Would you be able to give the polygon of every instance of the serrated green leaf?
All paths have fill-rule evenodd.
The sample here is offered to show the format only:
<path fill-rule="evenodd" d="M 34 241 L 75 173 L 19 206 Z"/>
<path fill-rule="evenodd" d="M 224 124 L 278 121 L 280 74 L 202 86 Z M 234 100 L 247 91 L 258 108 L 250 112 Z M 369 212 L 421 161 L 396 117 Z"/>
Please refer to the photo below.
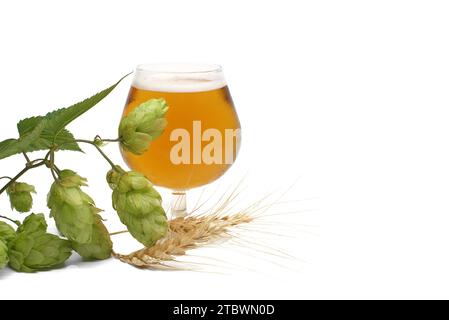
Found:
<path fill-rule="evenodd" d="M 0 142 L 0 160 L 5 158 L 19 153 L 32 151 L 29 146 L 37 139 L 38 139 L 43 130 L 47 123 L 47 119 L 43 119 L 35 126 L 33 130 L 30 130 L 24 135 L 18 139 L 8 139 Z"/>
<path fill-rule="evenodd" d="M 54 144 L 58 145 L 60 150 L 63 150 L 78 151 L 82 152 L 82 150 L 79 146 L 77 142 L 76 143 L 75 138 L 71 132 L 66 129 L 63 129 L 55 138 L 52 134 L 48 135 L 46 130 L 44 130 L 41 136 L 42 140 L 47 141 L 51 141 L 53 138 Z"/>
<path fill-rule="evenodd" d="M 43 116 L 40 116 L 36 117 L 32 117 L 21 120 L 17 125 L 20 136 L 22 136 L 28 133 L 34 129 L 44 118 Z"/>
<path fill-rule="evenodd" d="M 54 144 L 61 145 L 60 149 L 63 150 L 82 151 L 79 146 L 76 142 L 72 133 L 70 133 L 67 129 L 63 129 L 57 137 L 53 137 L 55 136 L 45 128 L 40 135 L 29 147 L 29 152 L 34 151 L 43 150 L 51 148 Z M 26 134 L 31 130 L 46 117 L 42 116 L 32 117 L 25 119 L 21 120 L 17 125 L 20 137 Z"/>
<path fill-rule="evenodd" d="M 23 119 L 17 125 L 20 136 L 26 134 L 36 126 L 43 119 L 47 120 L 46 124 L 39 137 L 32 145 L 33 151 L 47 149 L 55 144 L 62 147 L 59 149 L 81 151 L 73 136 L 65 127 L 74 120 L 83 114 L 94 106 L 107 96 L 128 74 L 123 77 L 113 85 L 108 88 L 81 102 L 75 104 L 67 108 L 62 108 L 55 111 L 51 112 L 44 116 L 40 116 Z"/>

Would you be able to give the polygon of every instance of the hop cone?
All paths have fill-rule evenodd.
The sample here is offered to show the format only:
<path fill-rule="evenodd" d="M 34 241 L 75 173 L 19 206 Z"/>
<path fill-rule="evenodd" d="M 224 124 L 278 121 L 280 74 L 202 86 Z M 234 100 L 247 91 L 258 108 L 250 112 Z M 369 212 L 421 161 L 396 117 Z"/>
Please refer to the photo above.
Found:
<path fill-rule="evenodd" d="M 33 201 L 31 194 L 36 192 L 34 186 L 21 182 L 14 182 L 6 190 L 9 197 L 10 198 L 11 208 L 16 210 L 20 212 L 27 212 L 31 210 L 32 205 Z"/>
<path fill-rule="evenodd" d="M 168 107 L 164 99 L 151 99 L 143 103 L 130 112 L 127 116 L 122 119 L 119 126 L 119 136 L 121 139 L 121 146 L 126 150 L 138 155 L 143 154 L 148 148 L 151 142 L 152 141 L 161 135 L 166 126 L 167 122 L 165 118 L 165 115 L 168 110 Z"/>
<path fill-rule="evenodd" d="M 117 186 L 117 184 L 121 175 L 125 173 L 126 171 L 122 168 L 120 166 L 116 165 L 115 168 L 107 172 L 107 174 L 106 179 L 111 189 L 114 190 Z"/>
<path fill-rule="evenodd" d="M 0 241 L 3 241 L 6 245 L 16 237 L 16 233 L 14 229 L 8 224 L 2 221 L 0 221 Z"/>
<path fill-rule="evenodd" d="M 50 269 L 61 265 L 70 257 L 72 249 L 69 241 L 61 239 L 55 235 L 50 234 L 42 231 L 34 232 L 29 232 L 25 231 L 17 234 L 17 236 L 9 245 L 9 264 L 12 269 L 21 272 L 32 272 Z"/>
<path fill-rule="evenodd" d="M 93 228 L 92 238 L 89 243 L 83 244 L 72 242 L 73 249 L 84 258 L 88 260 L 99 260 L 106 259 L 110 257 L 112 252 L 112 242 L 109 235 L 108 231 L 102 222 L 100 215 L 95 215 L 95 222 Z"/>
<path fill-rule="evenodd" d="M 95 220 L 94 217 L 101 210 L 95 207 L 94 201 L 88 195 L 82 191 L 80 187 L 86 185 L 86 180 L 70 170 L 64 170 L 60 172 L 59 179 L 53 183 L 48 196 L 47 205 L 51 210 L 50 215 L 55 219 L 56 225 L 61 234 L 70 240 L 82 244 L 88 243 L 92 240 L 93 228 Z"/>
<path fill-rule="evenodd" d="M 28 233 L 37 232 L 45 232 L 47 229 L 47 224 L 45 218 L 43 214 L 35 214 L 33 213 L 28 216 L 18 228 L 17 231 L 18 233 L 25 232 L 30 232 Z"/>
<path fill-rule="evenodd" d="M 113 205 L 122 223 L 126 225 L 131 235 L 137 240 L 146 246 L 152 246 L 155 242 L 166 234 L 168 226 L 165 212 L 161 205 L 161 198 L 159 194 L 153 187 L 150 181 L 144 176 L 137 172 L 132 171 L 119 174 L 109 172 L 107 177 L 109 185 L 114 186 L 112 195 Z M 118 172 L 123 171 L 119 167 Z"/>
<path fill-rule="evenodd" d="M 4 241 L 0 239 L 0 269 L 2 269 L 5 267 L 9 260 L 8 255 L 8 248 L 5 242 Z"/>

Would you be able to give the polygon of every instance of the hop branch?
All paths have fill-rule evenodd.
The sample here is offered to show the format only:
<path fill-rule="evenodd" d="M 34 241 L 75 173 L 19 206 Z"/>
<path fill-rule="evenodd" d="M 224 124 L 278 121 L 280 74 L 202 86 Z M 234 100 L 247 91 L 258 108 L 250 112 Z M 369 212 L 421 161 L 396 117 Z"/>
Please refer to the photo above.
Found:
<path fill-rule="evenodd" d="M 144 245 L 150 246 L 166 234 L 168 226 L 165 212 L 161 205 L 162 199 L 149 180 L 141 174 L 133 171 L 126 171 L 114 163 L 101 149 L 106 143 L 117 142 L 125 149 L 135 154 L 141 154 L 147 150 L 151 142 L 161 135 L 166 125 L 165 114 L 169 108 L 163 99 L 152 99 L 140 105 L 122 119 L 119 128 L 119 137 L 115 139 L 103 139 L 98 135 L 92 140 L 76 139 L 65 127 L 105 97 L 119 82 L 94 96 L 70 107 L 49 113 L 45 116 L 33 117 L 20 121 L 18 126 L 21 137 L 0 142 L 0 159 L 18 153 L 22 153 L 26 161 L 24 168 L 13 177 L 5 176 L 0 178 L 9 180 L 0 190 L 0 194 L 7 193 L 12 209 L 22 213 L 31 211 L 33 203 L 34 186 L 18 180 L 28 171 L 43 166 L 48 168 L 54 180 L 47 197 L 47 205 L 59 231 L 63 238 L 47 232 L 47 223 L 44 215 L 31 213 L 21 223 L 3 215 L 0 217 L 16 224 L 16 229 L 6 222 L 0 221 L 0 269 L 8 265 L 13 269 L 20 272 L 32 272 L 50 269 L 60 266 L 71 256 L 73 250 L 87 260 L 99 260 L 111 257 L 113 242 L 100 214 L 102 210 L 97 207 L 94 201 L 82 188 L 87 186 L 87 179 L 68 169 L 61 169 L 56 165 L 55 156 L 58 151 L 63 150 L 81 151 L 80 144 L 92 145 L 111 167 L 106 179 L 112 190 L 112 203 L 121 221 L 128 229 L 131 235 Z M 43 158 L 30 159 L 29 151 L 48 150 Z"/>

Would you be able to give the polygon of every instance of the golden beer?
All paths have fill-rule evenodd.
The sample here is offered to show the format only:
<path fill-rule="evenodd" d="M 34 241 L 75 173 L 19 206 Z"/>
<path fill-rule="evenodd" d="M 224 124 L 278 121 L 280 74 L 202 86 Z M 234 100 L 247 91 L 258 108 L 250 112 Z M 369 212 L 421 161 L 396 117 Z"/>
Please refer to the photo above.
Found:
<path fill-rule="evenodd" d="M 165 99 L 169 107 L 166 117 L 168 123 L 163 134 L 152 142 L 148 150 L 142 155 L 136 155 L 121 149 L 124 159 L 129 167 L 144 174 L 156 185 L 182 191 L 209 183 L 219 178 L 231 166 L 237 155 L 240 137 L 240 123 L 230 93 L 220 69 L 206 70 L 202 69 L 194 72 L 180 70 L 179 66 L 175 71 L 158 70 L 153 68 L 143 67 L 137 69 L 134 81 L 129 93 L 123 115 L 123 117 L 140 104 L 152 98 L 161 98 Z"/>

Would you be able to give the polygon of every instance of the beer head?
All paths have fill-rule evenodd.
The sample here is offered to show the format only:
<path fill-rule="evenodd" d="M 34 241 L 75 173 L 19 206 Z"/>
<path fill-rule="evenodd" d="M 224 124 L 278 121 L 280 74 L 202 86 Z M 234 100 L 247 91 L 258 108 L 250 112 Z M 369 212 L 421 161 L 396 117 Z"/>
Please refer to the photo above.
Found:
<path fill-rule="evenodd" d="M 217 65 L 201 64 L 142 64 L 137 67 L 133 83 L 133 87 L 143 90 L 163 92 L 198 92 L 219 89 L 227 85 L 224 76 L 221 66 Z"/>

